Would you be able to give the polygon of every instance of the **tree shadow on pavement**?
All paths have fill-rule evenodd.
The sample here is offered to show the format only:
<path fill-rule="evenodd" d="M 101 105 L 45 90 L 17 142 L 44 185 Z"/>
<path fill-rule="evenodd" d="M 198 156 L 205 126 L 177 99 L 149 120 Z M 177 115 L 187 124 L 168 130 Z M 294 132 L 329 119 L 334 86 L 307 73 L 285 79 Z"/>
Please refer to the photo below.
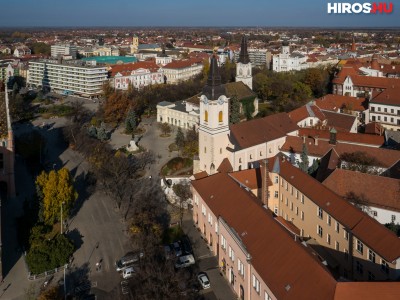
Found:
<path fill-rule="evenodd" d="M 75 248 L 75 250 L 77 250 L 82 246 L 83 242 L 82 237 L 83 239 L 83 237 L 78 229 L 75 228 L 67 233 L 68 238 L 69 238 L 73 241 Z"/>
<path fill-rule="evenodd" d="M 89 295 L 92 285 L 91 281 L 89 280 L 89 276 L 90 270 L 89 263 L 86 263 L 79 267 L 72 266 L 67 272 L 66 277 L 66 291 L 69 299 L 84 299 L 85 296 Z"/>
<path fill-rule="evenodd" d="M 88 173 L 82 172 L 82 173 L 75 177 L 75 181 L 74 184 L 75 188 L 78 193 L 78 198 L 72 210 L 71 209 L 70 218 L 71 218 L 75 217 L 83 205 L 84 202 L 94 193 L 96 184 L 96 179 L 93 173 L 89 171 Z M 70 171 L 72 175 L 76 173 L 76 168 Z"/>

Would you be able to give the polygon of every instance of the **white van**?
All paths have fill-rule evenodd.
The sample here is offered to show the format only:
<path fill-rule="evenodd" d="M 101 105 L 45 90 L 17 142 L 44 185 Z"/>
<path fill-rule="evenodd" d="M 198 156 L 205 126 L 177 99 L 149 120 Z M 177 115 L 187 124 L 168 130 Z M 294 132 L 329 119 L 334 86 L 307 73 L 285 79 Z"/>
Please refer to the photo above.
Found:
<path fill-rule="evenodd" d="M 130 278 L 130 277 L 134 276 L 135 272 L 134 268 L 133 267 L 129 267 L 125 269 L 124 270 L 122 274 L 123 278 L 126 279 Z"/>
<path fill-rule="evenodd" d="M 177 260 L 175 264 L 175 268 L 184 268 L 189 266 L 195 264 L 195 260 L 193 256 L 194 255 L 190 255 L 192 254 L 188 255 L 180 256 Z"/>

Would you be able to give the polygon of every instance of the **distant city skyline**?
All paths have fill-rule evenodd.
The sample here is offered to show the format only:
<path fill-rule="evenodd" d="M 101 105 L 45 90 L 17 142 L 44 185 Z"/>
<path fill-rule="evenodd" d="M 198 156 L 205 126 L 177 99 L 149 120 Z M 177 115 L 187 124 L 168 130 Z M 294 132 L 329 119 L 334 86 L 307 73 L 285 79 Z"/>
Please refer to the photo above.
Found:
<path fill-rule="evenodd" d="M 327 13 L 327 0 L 283 0 L 279 1 L 255 0 L 244 1 L 234 0 L 221 0 L 217 1 L 205 0 L 201 2 L 197 2 L 178 0 L 163 1 L 159 0 L 136 2 L 131 0 L 116 0 L 112 2 L 103 0 L 60 0 L 56 1 L 44 0 L 37 1 L 27 0 L 21 0 L 16 4 L 10 1 L 1 4 L 2 14 L 0 21 L 0 27 L 87 27 L 96 26 L 100 27 L 147 26 L 155 27 L 159 26 L 228 27 L 232 26 L 315 27 L 400 27 L 399 2 L 392 1 L 394 8 L 392 14 L 372 15 L 331 15 Z"/>

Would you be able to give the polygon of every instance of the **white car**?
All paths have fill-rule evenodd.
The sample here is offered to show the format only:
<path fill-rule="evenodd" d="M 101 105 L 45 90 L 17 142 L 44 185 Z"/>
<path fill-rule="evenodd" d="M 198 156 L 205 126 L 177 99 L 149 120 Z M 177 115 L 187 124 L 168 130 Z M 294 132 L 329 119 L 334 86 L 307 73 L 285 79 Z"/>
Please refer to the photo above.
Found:
<path fill-rule="evenodd" d="M 191 265 L 195 264 L 195 260 L 193 256 L 194 255 L 186 255 L 178 257 L 177 262 L 176 260 L 175 267 L 176 269 L 189 267 Z"/>
<path fill-rule="evenodd" d="M 133 277 L 135 275 L 135 271 L 133 267 L 129 267 L 125 269 L 124 268 L 122 275 L 124 279 L 127 279 Z"/>
<path fill-rule="evenodd" d="M 210 288 L 210 282 L 208 277 L 206 273 L 202 272 L 200 273 L 199 273 L 197 277 L 203 289 L 207 289 Z"/>

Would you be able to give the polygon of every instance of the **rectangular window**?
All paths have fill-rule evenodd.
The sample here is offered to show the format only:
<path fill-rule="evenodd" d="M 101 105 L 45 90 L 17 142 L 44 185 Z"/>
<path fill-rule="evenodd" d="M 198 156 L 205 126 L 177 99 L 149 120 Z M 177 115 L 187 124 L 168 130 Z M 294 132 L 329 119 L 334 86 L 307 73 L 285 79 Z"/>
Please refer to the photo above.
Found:
<path fill-rule="evenodd" d="M 330 234 L 327 234 L 327 242 L 329 246 L 331 243 L 331 238 Z"/>
<path fill-rule="evenodd" d="M 338 234 L 339 232 L 339 224 L 336 220 L 335 225 L 335 229 Z"/>
<path fill-rule="evenodd" d="M 264 300 L 272 300 L 272 299 L 266 291 L 265 292 Z"/>
<path fill-rule="evenodd" d="M 285 202 L 286 206 L 288 206 L 288 199 L 287 197 Z"/>
<path fill-rule="evenodd" d="M 208 213 L 208 222 L 211 223 L 212 222 L 212 218 L 210 213 Z"/>
<path fill-rule="evenodd" d="M 368 271 L 368 280 L 371 281 L 375 281 L 375 276 L 376 275 L 372 274 L 372 272 Z"/>
<path fill-rule="evenodd" d="M 305 204 L 304 203 L 304 195 L 302 193 L 301 198 L 301 203 Z"/>
<path fill-rule="evenodd" d="M 232 248 L 229 246 L 229 257 L 234 263 L 235 259 L 235 254 Z"/>
<path fill-rule="evenodd" d="M 339 251 L 340 249 L 339 241 L 338 243 L 336 240 L 335 246 L 335 250 Z"/>
<path fill-rule="evenodd" d="M 215 222 L 215 231 L 218 235 L 218 222 Z"/>
<path fill-rule="evenodd" d="M 292 185 L 291 187 L 291 195 L 293 195 L 294 190 Z"/>
<path fill-rule="evenodd" d="M 323 234 L 323 230 L 321 226 L 319 225 L 317 225 L 317 233 L 321 238 Z"/>
<path fill-rule="evenodd" d="M 298 194 L 299 194 L 297 189 L 296 192 L 296 197 L 298 200 Z"/>
<path fill-rule="evenodd" d="M 202 206 L 202 213 L 205 217 L 206 215 L 206 209 L 203 203 Z"/>
<path fill-rule="evenodd" d="M 322 209 L 318 207 L 317 212 L 319 218 L 322 219 L 323 217 L 323 210 Z"/>
<path fill-rule="evenodd" d="M 387 274 L 389 274 L 389 267 L 388 263 L 384 260 L 382 258 L 381 263 L 381 270 Z"/>
<path fill-rule="evenodd" d="M 301 219 L 304 220 L 304 212 L 302 210 L 301 215 Z"/>
<path fill-rule="evenodd" d="M 356 269 L 359 274 L 363 274 L 363 266 L 358 260 L 356 263 Z"/>
<path fill-rule="evenodd" d="M 391 221 L 394 222 L 396 221 L 396 216 L 395 215 L 391 215 Z"/>
<path fill-rule="evenodd" d="M 290 204 L 290 208 L 293 212 L 293 202 L 291 202 Z"/>
<path fill-rule="evenodd" d="M 357 239 L 357 251 L 362 254 L 363 254 L 363 243 L 361 241 Z"/>
<path fill-rule="evenodd" d="M 371 262 L 375 263 L 375 253 L 370 249 L 369 248 L 368 254 L 368 258 Z"/>
<path fill-rule="evenodd" d="M 221 236 L 221 248 L 224 250 L 226 250 L 226 240 L 222 234 Z"/>
<path fill-rule="evenodd" d="M 347 230 L 344 230 L 344 236 L 345 240 L 348 240 L 349 238 L 349 234 Z"/>
<path fill-rule="evenodd" d="M 242 260 L 238 259 L 238 273 L 243 276 L 244 276 L 244 264 L 240 261 Z"/>
<path fill-rule="evenodd" d="M 331 225 L 331 216 L 329 215 L 327 215 L 327 223 L 330 227 Z"/>
<path fill-rule="evenodd" d="M 279 177 L 277 176 L 275 176 L 275 184 L 278 184 L 279 182 Z"/>
<path fill-rule="evenodd" d="M 286 182 L 286 191 L 288 191 L 288 182 Z"/>
<path fill-rule="evenodd" d="M 259 281 L 253 273 L 252 279 L 253 287 L 259 295 L 260 291 L 260 283 Z"/>
<path fill-rule="evenodd" d="M 277 198 L 279 197 L 279 192 L 277 191 L 274 192 L 274 197 Z"/>
<path fill-rule="evenodd" d="M 299 208 L 297 206 L 296 208 L 296 213 L 297 217 L 299 213 Z"/>

